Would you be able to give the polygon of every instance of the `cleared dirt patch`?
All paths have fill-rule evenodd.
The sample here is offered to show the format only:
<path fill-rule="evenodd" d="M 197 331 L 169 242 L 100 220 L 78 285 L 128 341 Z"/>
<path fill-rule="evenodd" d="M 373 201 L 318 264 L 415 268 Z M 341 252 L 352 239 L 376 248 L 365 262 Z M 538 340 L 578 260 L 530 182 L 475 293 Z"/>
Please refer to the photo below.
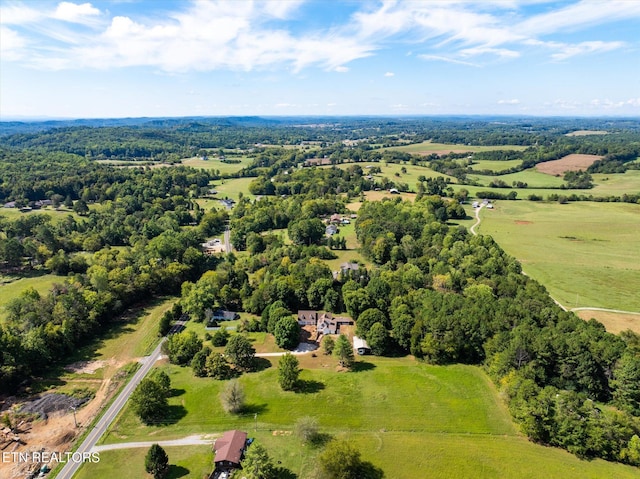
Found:
<path fill-rule="evenodd" d="M 585 170 L 596 161 L 602 158 L 602 156 L 581 154 L 570 154 L 558 160 L 556 160 L 540 163 L 536 167 L 537 170 L 543 173 L 553 175 L 559 175 L 567 171 L 580 171 Z"/>
<path fill-rule="evenodd" d="M 515 224 L 524 225 L 532 224 L 534 222 L 523 220 L 515 220 L 514 222 Z"/>
<path fill-rule="evenodd" d="M 584 310 L 576 312 L 580 318 L 586 321 L 592 318 L 596 319 L 604 325 L 607 331 L 612 333 L 617 334 L 628 329 L 640 334 L 640 315 L 636 314 L 617 313 L 593 310 Z"/>

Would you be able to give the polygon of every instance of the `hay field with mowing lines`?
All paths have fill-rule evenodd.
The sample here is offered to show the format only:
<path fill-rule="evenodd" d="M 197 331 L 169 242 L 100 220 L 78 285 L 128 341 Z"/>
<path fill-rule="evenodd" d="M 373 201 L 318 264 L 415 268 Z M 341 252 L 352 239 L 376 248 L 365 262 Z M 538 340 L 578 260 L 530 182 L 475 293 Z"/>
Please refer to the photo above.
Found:
<path fill-rule="evenodd" d="M 640 312 L 640 263 L 638 259 L 640 255 L 640 205 L 615 203 L 578 202 L 564 205 L 523 201 L 498 201 L 494 210 L 485 210 L 481 212 L 482 223 L 478 229 L 478 233 L 492 235 L 503 249 L 521 262 L 525 272 L 545 286 L 553 297 L 567 307 L 599 307 Z"/>
<path fill-rule="evenodd" d="M 567 171 L 584 171 L 596 161 L 603 158 L 603 156 L 582 154 L 571 154 L 559 159 L 540 163 L 536 165 L 537 170 L 546 174 L 553 175 L 562 174 Z"/>

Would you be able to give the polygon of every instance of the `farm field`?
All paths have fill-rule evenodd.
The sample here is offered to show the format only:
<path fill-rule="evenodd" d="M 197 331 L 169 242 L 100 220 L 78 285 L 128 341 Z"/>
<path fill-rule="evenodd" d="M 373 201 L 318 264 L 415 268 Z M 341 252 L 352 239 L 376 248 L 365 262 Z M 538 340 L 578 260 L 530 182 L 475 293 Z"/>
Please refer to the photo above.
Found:
<path fill-rule="evenodd" d="M 216 181 L 213 186 L 218 192 L 217 197 L 222 200 L 226 197 L 233 199 L 237 201 L 239 198 L 239 193 L 241 193 L 245 196 L 252 199 L 256 197 L 250 193 L 248 188 L 250 183 L 256 178 L 247 177 L 239 178 L 227 179 Z"/>
<path fill-rule="evenodd" d="M 640 264 L 637 260 L 640 255 L 640 224 L 638 220 L 640 206 L 632 204 L 579 202 L 564 205 L 523 201 L 498 201 L 494 210 L 482 211 L 479 233 L 492 235 L 505 251 L 518 259 L 522 264 L 525 272 L 543 284 L 554 298 L 567 307 L 591 306 L 634 311 L 640 311 Z"/>
<path fill-rule="evenodd" d="M 603 158 L 602 156 L 582 154 L 571 154 L 557 160 L 540 163 L 536 166 L 537 170 L 543 173 L 553 175 L 562 174 L 567 171 L 578 171 L 585 170 L 596 161 Z"/>
<path fill-rule="evenodd" d="M 456 153 L 489 151 L 500 150 L 524 150 L 529 147 L 524 146 L 514 145 L 481 146 L 473 145 L 436 143 L 429 141 L 397 147 L 392 147 L 382 148 L 385 149 L 403 151 L 409 153 L 425 154 L 426 155 L 434 153 L 439 154 L 444 154 L 452 152 Z"/>
<path fill-rule="evenodd" d="M 362 453 L 363 459 L 384 470 L 386 478 L 414 479 L 429 471 L 429 478 L 558 478 L 607 477 L 632 478 L 636 472 L 635 468 L 599 461 L 582 461 L 562 450 L 543 447 L 529 442 L 517 432 L 489 379 L 479 368 L 471 366 L 431 366 L 406 358 L 367 357 L 353 372 L 335 372 L 335 359 L 321 355 L 316 358 L 305 356 L 301 364 L 305 369 L 300 377 L 306 383 L 306 392 L 283 392 L 277 384 L 275 367 L 242 376 L 239 381 L 244 385 L 249 407 L 247 413 L 235 418 L 222 413 L 217 396 L 223 382 L 193 376 L 189 368 L 165 367 L 179 395 L 170 399 L 176 413 L 174 422 L 165 426 L 145 427 L 126 408 L 103 443 L 163 440 L 197 434 L 218 434 L 233 428 L 244 430 L 266 447 L 271 457 L 301 479 L 312 479 L 318 449 L 301 445 L 291 431 L 296 419 L 305 415 L 317 416 L 323 433 L 350 440 Z M 213 455 L 204 446 L 192 447 L 192 456 L 186 459 L 182 448 L 166 448 L 171 463 L 188 470 L 191 477 L 204 468 Z M 124 452 L 104 451 L 105 465 L 86 464 L 80 477 L 111 478 Z M 142 465 L 145 449 L 131 449 L 129 468 L 138 469 Z"/>
<path fill-rule="evenodd" d="M 515 173 L 496 176 L 482 175 L 468 175 L 469 178 L 480 182 L 485 185 L 488 185 L 491 181 L 498 180 L 505 181 L 510 187 L 514 181 L 526 182 L 530 188 L 558 188 L 565 183 L 562 178 L 542 173 L 532 168 Z M 512 190 L 503 188 L 502 191 L 507 193 Z"/>
<path fill-rule="evenodd" d="M 616 334 L 629 329 L 639 334 L 640 334 L 640 314 L 628 314 L 594 310 L 583 310 L 575 312 L 579 317 L 587 321 L 592 318 L 594 318 L 603 324 L 609 332 Z"/>
<path fill-rule="evenodd" d="M 576 194 L 581 195 L 591 195 L 597 197 L 620 196 L 624 194 L 638 194 L 640 190 L 640 170 L 629 170 L 625 173 L 615 174 L 592 174 L 594 187 L 590 189 L 578 189 L 564 190 L 548 187 L 555 184 L 559 185 L 563 183 L 562 179 L 540 173 L 532 169 L 516 173 L 497 176 L 469 175 L 470 178 L 474 178 L 487 185 L 492 179 L 501 179 L 509 184 L 515 181 L 522 181 L 528 183 L 529 188 L 489 188 L 485 186 L 474 186 L 455 184 L 451 185 L 456 191 L 462 188 L 467 189 L 473 196 L 479 191 L 491 191 L 506 194 L 512 191 L 517 191 L 519 199 L 526 199 L 530 194 L 540 195 L 545 197 L 551 194 L 566 195 Z M 545 186 L 541 188 L 533 188 L 539 184 Z"/>
<path fill-rule="evenodd" d="M 522 160 L 508 160 L 504 161 L 490 160 L 474 160 L 474 164 L 470 165 L 473 170 L 488 170 L 498 172 L 510 169 L 511 168 L 519 166 L 522 162 Z"/>
<path fill-rule="evenodd" d="M 250 165 L 254 158 L 245 156 L 239 157 L 234 156 L 228 158 L 233 161 L 240 160 L 240 163 L 227 163 L 213 158 L 205 161 L 197 157 L 183 159 L 181 164 L 199 169 L 212 170 L 218 170 L 221 175 L 235 173 Z"/>

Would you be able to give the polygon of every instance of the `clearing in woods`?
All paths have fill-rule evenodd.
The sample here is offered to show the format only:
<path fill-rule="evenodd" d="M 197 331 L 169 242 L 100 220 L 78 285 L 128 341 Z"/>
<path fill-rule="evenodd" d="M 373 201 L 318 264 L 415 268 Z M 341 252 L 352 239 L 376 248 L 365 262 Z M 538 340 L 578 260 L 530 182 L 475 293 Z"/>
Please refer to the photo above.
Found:
<path fill-rule="evenodd" d="M 603 324 L 608 332 L 616 334 L 629 329 L 639 334 L 640 334 L 640 314 L 617 313 L 605 311 L 591 310 L 582 310 L 575 313 L 581 318 L 587 321 L 594 318 Z"/>
<path fill-rule="evenodd" d="M 545 162 L 537 164 L 536 167 L 538 171 L 551 175 L 555 175 L 562 174 L 567 171 L 580 171 L 585 170 L 596 161 L 603 158 L 603 156 L 582 154 L 571 154 L 559 159 Z"/>

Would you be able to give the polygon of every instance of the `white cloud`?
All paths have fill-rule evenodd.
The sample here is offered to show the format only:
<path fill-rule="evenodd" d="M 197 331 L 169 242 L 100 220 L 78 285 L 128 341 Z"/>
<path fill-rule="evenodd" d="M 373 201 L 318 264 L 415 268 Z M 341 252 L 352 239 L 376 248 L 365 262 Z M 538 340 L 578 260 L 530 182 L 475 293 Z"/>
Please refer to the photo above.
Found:
<path fill-rule="evenodd" d="M 426 60 L 431 60 L 440 61 L 468 66 L 477 67 L 481 66 L 478 64 L 465 61 L 452 58 L 445 57 L 437 55 L 422 54 L 417 57 Z"/>
<path fill-rule="evenodd" d="M 100 15 L 100 11 L 89 3 L 84 3 L 80 5 L 68 2 L 60 2 L 52 16 L 53 18 L 69 22 L 82 23 L 89 17 Z"/>
<path fill-rule="evenodd" d="M 521 54 L 517 51 L 504 48 L 478 47 L 473 47 L 460 50 L 460 55 L 464 57 L 475 56 L 486 54 L 490 54 L 495 55 L 501 58 L 509 59 L 518 58 Z"/>
<path fill-rule="evenodd" d="M 598 41 L 587 41 L 576 44 L 567 44 L 551 42 L 550 46 L 558 49 L 559 51 L 551 55 L 551 58 L 556 61 L 562 61 L 577 55 L 581 55 L 593 53 L 597 53 L 609 51 L 621 48 L 627 45 L 623 42 L 617 41 L 608 42 Z"/>
<path fill-rule="evenodd" d="M 4 26 L 0 26 L 0 49 L 3 59 L 14 61 L 19 59 L 22 57 L 21 52 L 26 43 L 25 39 L 16 32 Z"/>
<path fill-rule="evenodd" d="M 358 10 L 343 23 L 301 32 L 283 21 L 294 17 L 305 0 L 271 0 L 231 2 L 224 0 L 193 0 L 189 3 L 176 2 L 179 9 L 159 17 L 152 12 L 143 17 L 114 16 L 110 19 L 90 3 L 61 2 L 53 9 L 40 11 L 18 2 L 1 7 L 0 21 L 5 25 L 21 25 L 38 35 L 27 38 L 29 31 L 11 30 L 2 34 L 9 46 L 2 50 L 15 52 L 6 60 L 17 60 L 16 48 L 30 48 L 21 58 L 37 68 L 93 68 L 104 69 L 134 66 L 147 66 L 168 72 L 207 71 L 222 69 L 246 71 L 285 66 L 295 73 L 311 66 L 342 73 L 349 71 L 349 62 L 370 56 L 391 43 L 408 43 L 419 58 L 477 67 L 482 64 L 468 60 L 479 57 L 485 62 L 493 60 L 512 60 L 521 56 L 523 46 L 550 50 L 552 60 L 563 61 L 574 56 L 608 51 L 623 47 L 623 42 L 594 40 L 571 45 L 536 38 L 569 27 L 573 28 L 640 16 L 640 2 L 612 0 L 608 2 L 580 2 L 520 21 L 523 3 L 519 1 L 474 1 L 422 2 L 388 0 L 373 6 L 368 3 L 356 3 Z M 56 40 L 57 44 L 46 43 L 46 39 Z M 79 24 L 89 28 L 71 29 Z M 385 72 L 386 77 L 393 76 L 394 72 Z"/>
<path fill-rule="evenodd" d="M 553 33 L 567 29 L 577 29 L 597 24 L 607 23 L 612 21 L 625 19 L 640 18 L 640 2 L 628 0 L 614 0 L 600 1 L 584 0 L 564 8 L 535 16 L 521 22 L 516 26 L 516 30 L 530 36 Z"/>
<path fill-rule="evenodd" d="M 520 100 L 516 99 L 510 99 L 506 100 L 502 99 L 497 101 L 497 103 L 503 105 L 516 105 L 520 104 Z"/>
<path fill-rule="evenodd" d="M 391 77 L 395 76 L 395 73 L 391 72 L 387 72 L 383 75 L 386 77 Z"/>
<path fill-rule="evenodd" d="M 21 25 L 38 21 L 46 16 L 40 11 L 27 6 L 23 4 L 12 4 L 0 7 L 0 23 L 7 25 Z"/>

